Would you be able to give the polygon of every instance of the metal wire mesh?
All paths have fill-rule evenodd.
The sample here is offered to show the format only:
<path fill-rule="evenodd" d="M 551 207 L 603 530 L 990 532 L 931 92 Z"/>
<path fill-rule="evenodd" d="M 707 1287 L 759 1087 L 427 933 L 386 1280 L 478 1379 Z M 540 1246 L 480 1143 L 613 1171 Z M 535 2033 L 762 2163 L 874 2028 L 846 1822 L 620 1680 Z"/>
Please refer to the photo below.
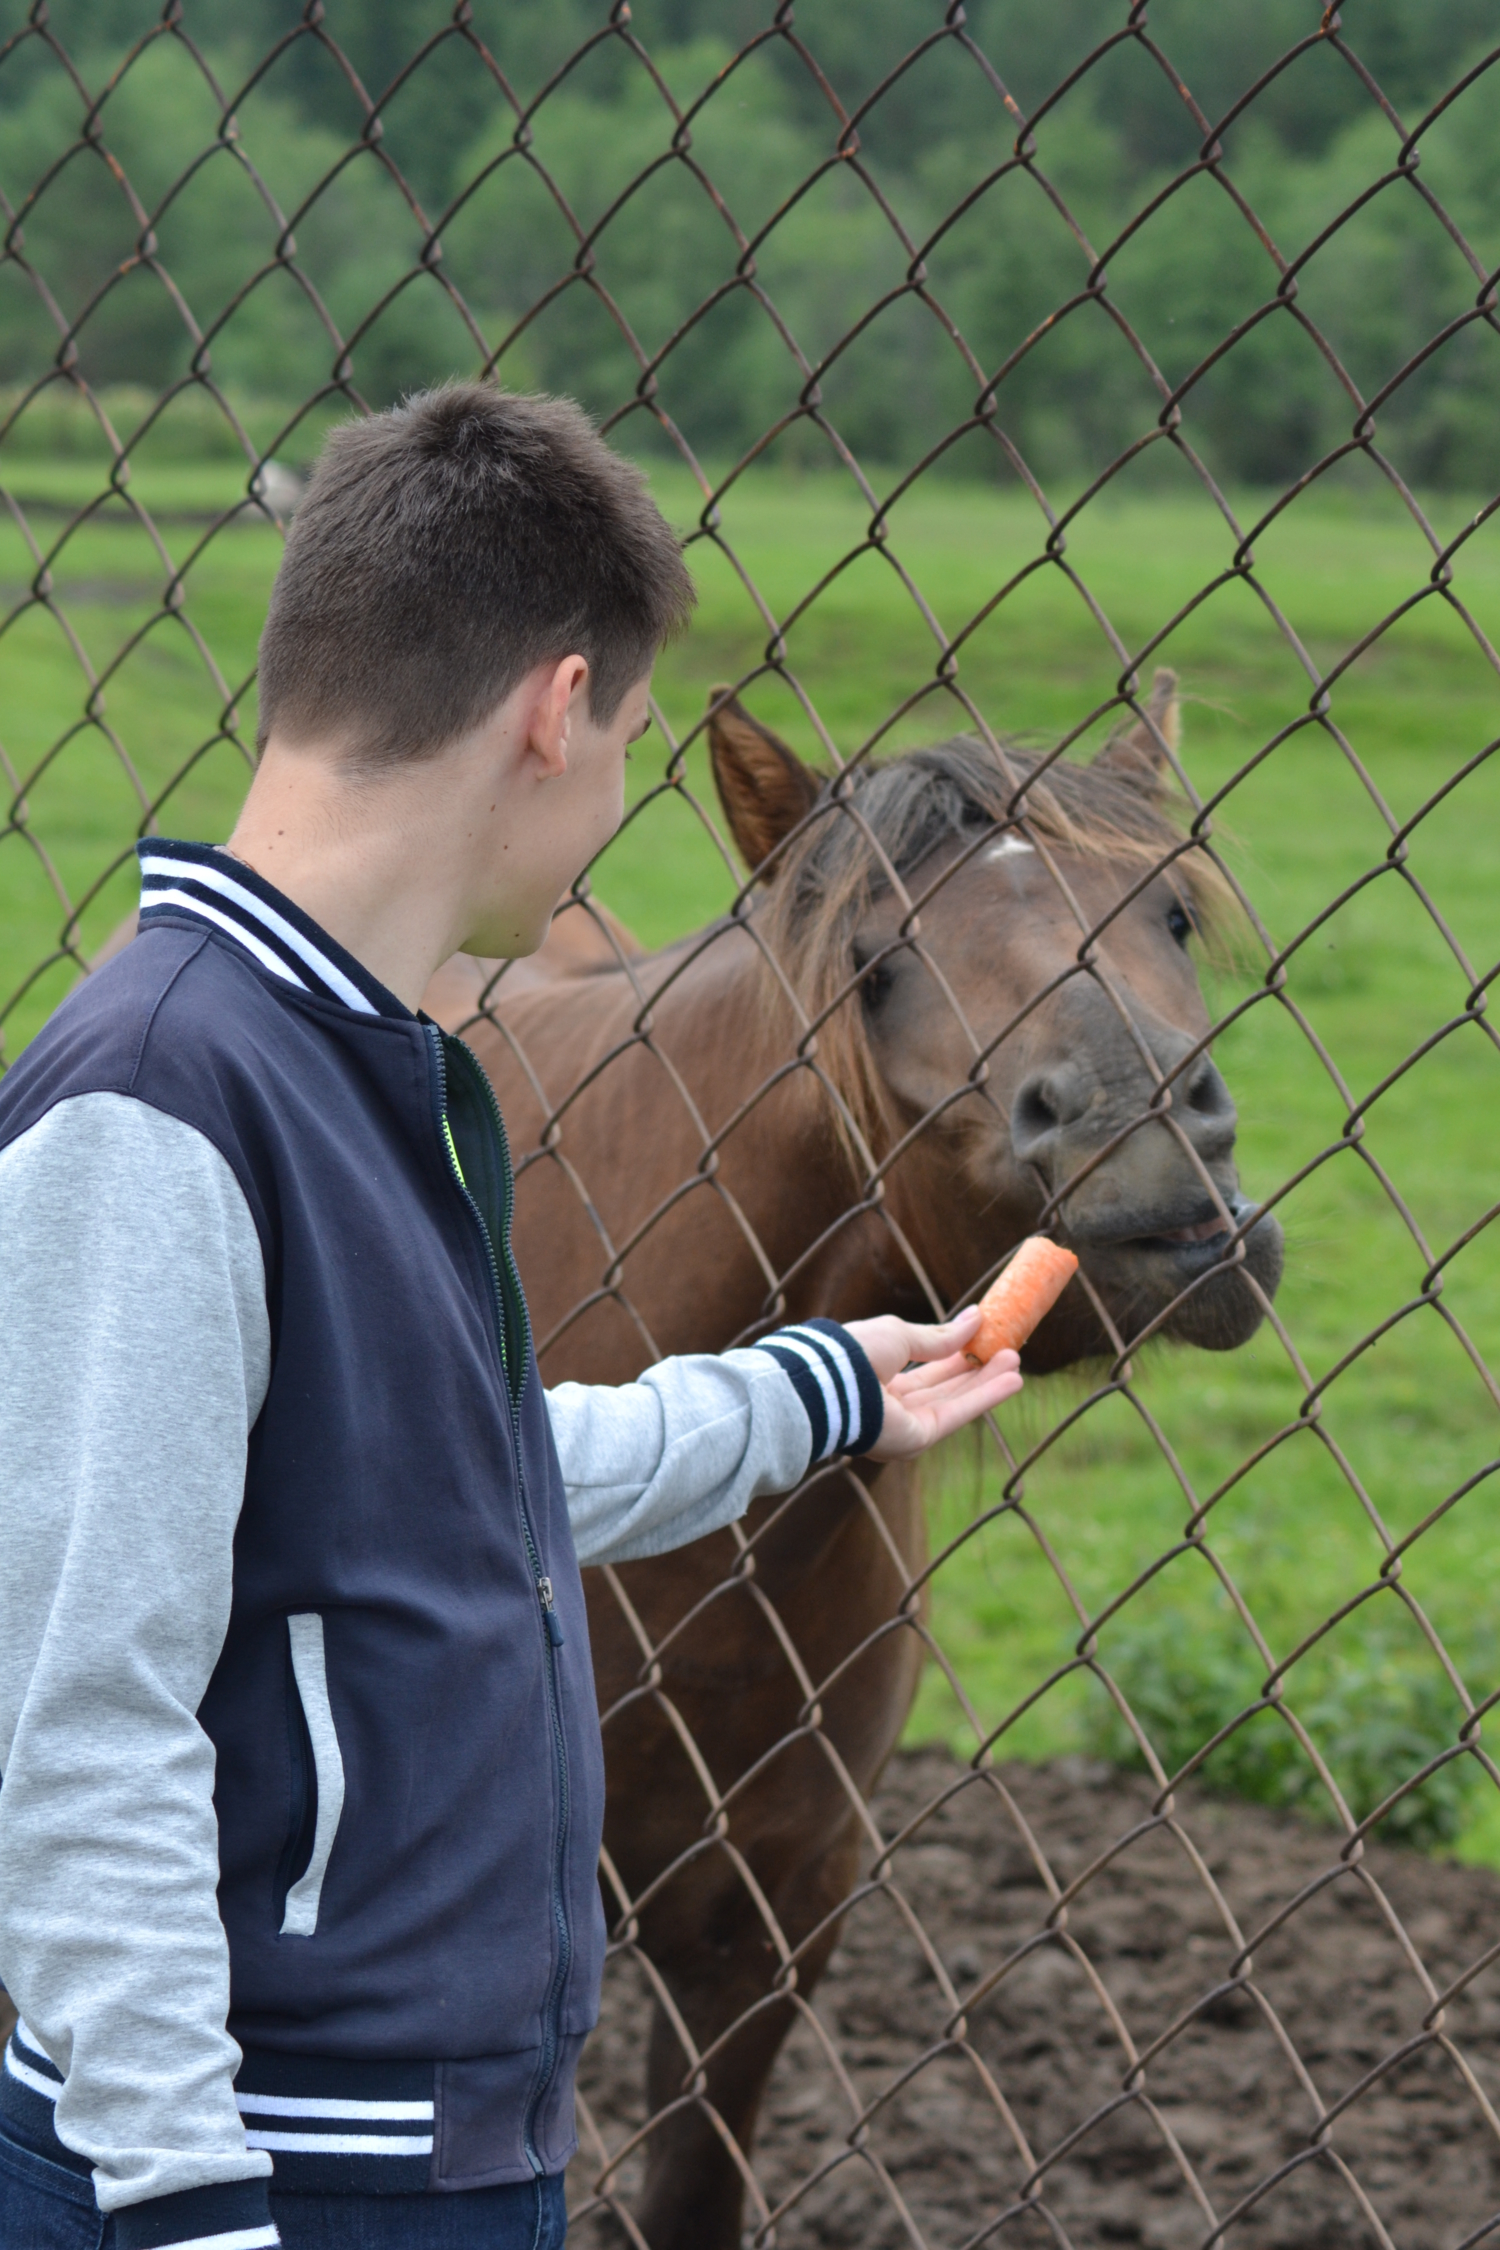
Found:
<path fill-rule="evenodd" d="M 838 1466 L 687 1557 L 601 1573 L 591 1592 L 612 1805 L 602 1881 L 613 1934 L 602 2051 L 618 2079 L 585 2072 L 573 2222 L 585 2241 L 1476 2244 L 1500 2228 L 1499 2062 L 1484 1975 L 1500 1948 L 1480 1910 L 1433 1933 L 1439 1871 L 1381 1838 L 1458 1770 L 1498 1782 L 1480 1720 L 1498 1692 L 1450 1651 L 1421 1594 L 1420 1562 L 1485 1505 L 1492 1458 L 1389 1506 L 1335 1410 L 1369 1353 L 1414 1321 L 1442 1328 L 1451 1388 L 1477 1382 L 1492 1409 L 1481 1302 L 1454 1288 L 1495 1213 L 1484 1182 L 1458 1183 L 1462 1226 L 1435 1234 L 1380 1154 L 1381 1108 L 1456 1038 L 1489 1068 L 1488 983 L 1423 874 L 1424 831 L 1456 810 L 1473 824 L 1494 740 L 1452 741 L 1404 811 L 1390 803 L 1342 722 L 1356 669 L 1420 610 L 1443 612 L 1492 688 L 1500 669 L 1466 582 L 1495 500 L 1446 537 L 1381 439 L 1406 387 L 1495 330 L 1495 277 L 1418 169 L 1425 139 L 1500 55 L 1481 54 L 1423 117 L 1400 116 L 1363 58 L 1357 29 L 1309 9 L 1305 36 L 1207 115 L 1137 3 L 1027 112 L 964 19 L 934 5 L 927 35 L 855 102 L 821 64 L 816 20 L 768 7 L 690 99 L 669 85 L 623 4 L 525 96 L 464 1 L 383 90 L 367 90 L 316 0 L 231 87 L 195 41 L 193 7 L 171 0 L 102 85 L 89 81 L 37 2 L 0 56 L 57 75 L 59 124 L 46 166 L 6 220 L 4 267 L 54 332 L 11 401 L 0 448 L 67 394 L 98 434 L 69 481 L 28 492 L 25 461 L 5 473 L 27 581 L 7 592 L 0 663 L 17 683 L 29 633 L 77 670 L 73 723 L 33 741 L 24 708 L 0 745 L 11 800 L 0 840 L 8 888 L 44 884 L 56 936 L 4 1002 L 14 1044 L 89 957 L 119 910 L 135 835 L 201 812 L 200 780 L 248 758 L 249 651 L 234 642 L 224 592 L 249 539 L 268 539 L 296 484 L 273 467 L 311 416 L 362 409 L 361 354 L 389 311 L 420 284 L 468 339 L 458 371 L 525 376 L 534 323 L 583 299 L 629 358 L 605 425 L 646 436 L 699 493 L 690 554 L 729 572 L 759 643 L 667 753 L 628 816 L 636 835 L 661 831 L 665 882 L 688 815 L 725 870 L 727 910 L 694 939 L 645 952 L 596 901 L 587 878 L 560 915 L 550 969 L 457 965 L 432 1006 L 466 1029 L 502 1091 L 519 1163 L 519 1251 L 548 1379 L 623 1380 L 663 1350 L 724 1347 L 816 1310 L 945 1309 L 984 1286 L 1036 1225 L 1083 1254 L 1072 1318 L 1037 1365 L 1074 1365 L 986 1435 L 986 1466 L 953 1471 L 930 1554 L 914 1479 Z M 1318 256 L 1378 197 L 1410 199 L 1470 276 L 1417 351 L 1362 388 L 1317 313 Z M 1398 897 L 1448 964 L 1453 1001 L 1409 1052 L 1362 1079 L 1342 1071 L 1298 977 L 1353 902 Z M 1311 241 L 1279 240 L 1225 152 L 1233 130 L 1288 73 L 1328 68 L 1383 125 L 1383 156 Z M 1368 471 L 1413 528 L 1424 556 L 1393 602 L 1374 587 L 1338 648 L 1308 647 L 1259 554 L 1340 464 Z M 1195 443 L 1195 411 L 1227 355 L 1265 328 L 1315 352 L 1343 434 L 1246 514 Z M 1189 186 L 1223 197 L 1255 246 L 1259 293 L 1176 378 L 1112 273 Z M 1277 724 L 1206 782 L 1152 673 L 1203 604 L 1231 589 L 1255 603 L 1292 661 Z M 1267 1219 L 1332 1165 L 1355 1169 L 1399 1237 L 1378 1296 L 1336 1334 L 1304 1346 L 1277 1310 Z M 1171 89 L 1196 153 L 1091 233 L 1054 175 L 1067 96 L 1127 48 Z M 1080 533 L 1142 462 L 1162 459 L 1203 495 L 1217 559 L 1144 633 L 1119 627 L 1074 557 Z M 1071 269 L 1042 321 L 988 362 L 968 340 L 937 279 L 944 237 L 1010 179 L 1069 230 Z M 1008 399 L 1049 340 L 1085 321 L 1128 353 L 1151 404 L 1059 505 L 1011 432 Z M 1241 1589 L 1244 1515 L 1303 1448 L 1367 1530 L 1337 1604 L 1289 1635 Z M 998 1700 L 970 1691 L 938 1624 L 941 1588 L 1003 1530 L 1043 1567 L 1072 1621 L 1069 1644 Z M 957 450 L 985 451 L 1035 529 L 982 604 L 954 620 L 907 557 L 902 509 Z M 887 475 L 841 431 L 840 362 L 892 312 L 933 324 L 969 407 Z M 1066 683 L 1057 739 L 1018 750 L 969 656 L 1041 581 L 1067 583 L 1107 653 L 1112 685 Z M 1361 1797 L 1307 1683 L 1372 1612 L 1427 1669 L 1442 1718 Z M 898 699 L 858 740 L 827 720 L 798 631 L 873 562 L 928 637 Z M 1295 1041 L 1328 1122 L 1287 1177 L 1235 1187 L 1209 1044 L 1249 1019 Z M 868 152 L 911 76 L 939 59 L 984 89 L 990 124 L 965 152 L 966 176 L 939 225 L 915 233 Z M 773 597 L 736 536 L 746 471 L 760 455 L 822 456 L 857 498 L 863 521 L 828 564 Z M 895 249 L 832 348 L 813 350 L 779 302 L 768 268 L 808 197 L 830 178 Z M 655 121 L 652 159 L 601 212 L 583 216 L 548 167 L 548 114 L 589 58 L 606 49 Z M 704 151 L 742 76 L 774 51 L 819 125 L 810 175 L 780 178 L 772 206 L 742 222 Z M 1091 1432 L 1108 1462 L 1143 1446 L 1175 1536 L 1135 1554 L 1100 1599 L 1067 1560 L 1063 1503 Z M 1276 779 L 1294 758 L 1325 759 L 1377 837 L 1318 913 L 1284 927 Z M 274 66 L 316 47 L 363 120 L 284 208 L 238 120 Z M 242 308 L 269 286 L 293 291 L 322 336 L 326 377 L 281 427 L 253 433 L 214 370 Z M 543 192 L 571 245 L 519 318 L 497 324 L 468 286 L 464 211 L 512 166 Z M 722 254 L 689 276 L 692 310 L 654 331 L 611 273 L 622 217 L 664 172 L 703 198 Z M 502 126 L 491 163 L 435 214 L 402 170 L 400 99 L 457 53 Z M 303 249 L 351 163 L 373 166 L 420 246 L 351 316 L 335 318 Z M 770 341 L 787 381 L 785 409 L 727 463 L 699 444 L 695 339 L 732 300 Z M 110 122 L 121 88 L 168 49 L 205 103 L 199 161 L 164 186 L 137 186 Z M 91 344 L 120 292 L 149 285 L 179 325 L 178 375 L 123 428 L 90 374 Z M 225 288 L 188 291 L 164 246 L 182 202 L 231 167 L 258 200 L 260 255 Z M 1327 1825 L 1264 1814 L 1253 1855 L 1195 1781 L 1270 1728 Z M 1232 1343 L 1261 1320 L 1254 1394 L 1233 1359 L 1221 1363 L 1217 1454 L 1179 1442 L 1161 1398 L 1162 1335 Z M 940 766 L 905 826 L 873 790 L 891 747 L 960 732 L 989 778 L 984 805 L 923 829 Z M 49 195 L 82 170 L 124 253 L 81 303 L 27 247 Z M 131 468 L 190 409 L 232 437 L 244 476 L 228 502 L 148 500 Z M 1195 1734 L 1191 1688 L 1171 1669 L 1177 1612 L 1151 1609 L 1195 1569 L 1225 1621 L 1231 1681 Z M 1028 1724 L 1069 1693 L 1104 1715 L 1138 1781 L 1097 1762 L 1004 1763 Z M 1238 966 L 1206 974 L 1210 1014 L 1163 946 L 1176 916 L 1237 907 L 1247 930 Z M 883 1772 L 925 1664 L 951 1691 L 948 1745 Z M 115 528 L 147 558 L 110 617 L 87 539 Z M 1111 1659 L 1138 1614 L 1157 1616 L 1157 1689 Z M 763 2086 L 786 2042 L 802 2106 L 770 2113 L 777 2131 L 756 2140 Z M 1078 2027 L 1060 2081 L 1017 2026 L 1045 2017 Z M 845 1959 L 893 2000 L 876 2027 L 840 2004 Z M 1255 859 L 1224 845 L 1219 825 L 1270 790 Z M 1351 1898 L 1365 1950 L 1343 1975 L 1330 1899 Z M 757 715 L 822 747 L 819 787 Z M 1049 937 L 1026 961 L 1014 954 L 1017 916 Z M 1393 1687 L 1377 1666 L 1359 1691 L 1366 1717 Z M 1264 2101 L 1272 2123 L 1246 2152 L 1245 2106 Z M 1360 2026 L 1352 2046 L 1330 2047 L 1327 2010 Z M 1220 2048 L 1259 2058 L 1249 2078 L 1219 2070 Z"/>

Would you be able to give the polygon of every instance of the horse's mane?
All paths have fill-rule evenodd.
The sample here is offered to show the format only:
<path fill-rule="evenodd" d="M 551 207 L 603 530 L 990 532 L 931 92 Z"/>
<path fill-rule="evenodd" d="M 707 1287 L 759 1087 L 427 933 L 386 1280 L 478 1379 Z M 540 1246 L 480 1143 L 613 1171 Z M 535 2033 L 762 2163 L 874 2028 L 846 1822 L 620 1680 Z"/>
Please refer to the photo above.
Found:
<path fill-rule="evenodd" d="M 916 901 L 927 883 L 922 863 L 944 842 L 998 827 L 1039 849 L 1110 862 L 1132 877 L 1159 866 L 1210 949 L 1222 956 L 1232 950 L 1238 917 L 1233 890 L 1212 857 L 1198 844 L 1184 850 L 1186 805 L 1151 783 L 1144 770 L 1082 764 L 963 735 L 877 763 L 865 763 L 827 781 L 815 812 L 784 847 L 757 925 L 804 1011 L 816 1026 L 816 1061 L 847 1113 L 847 1120 L 873 1151 L 885 1140 L 885 1106 L 858 995 L 851 988 L 854 935 L 872 906 L 899 885 Z"/>

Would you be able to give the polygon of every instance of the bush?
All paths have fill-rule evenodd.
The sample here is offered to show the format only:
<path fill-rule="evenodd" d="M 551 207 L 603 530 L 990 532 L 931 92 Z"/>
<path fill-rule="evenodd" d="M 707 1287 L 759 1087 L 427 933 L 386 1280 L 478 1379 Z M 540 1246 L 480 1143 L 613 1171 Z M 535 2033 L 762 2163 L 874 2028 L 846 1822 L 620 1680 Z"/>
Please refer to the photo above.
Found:
<path fill-rule="evenodd" d="M 1312 1651 L 1284 1682 L 1284 1698 L 1318 1748 L 1356 1819 L 1362 1820 L 1433 1757 L 1456 1744 L 1463 1713 L 1436 1661 L 1395 1645 L 1379 1631 L 1370 1631 L 1351 1655 L 1338 1647 Z M 1212 1619 L 1171 1609 L 1106 1635 L 1099 1654 L 1169 1776 L 1176 1772 L 1225 1726 L 1260 1702 L 1266 1671 L 1238 1620 L 1222 1612 Z M 1328 1793 L 1285 1718 L 1266 1708 L 1235 1729 L 1197 1772 L 1208 1787 L 1328 1822 L 1336 1816 Z M 1450 1846 L 1468 1824 L 1485 1774 L 1476 1760 L 1465 1755 L 1450 1762 L 1395 1802 L 1380 1824 L 1382 1838 L 1430 1850 Z M 1089 1724 L 1090 1748 L 1118 1763 L 1143 1768 L 1145 1760 L 1115 1706 L 1099 1699 Z"/>

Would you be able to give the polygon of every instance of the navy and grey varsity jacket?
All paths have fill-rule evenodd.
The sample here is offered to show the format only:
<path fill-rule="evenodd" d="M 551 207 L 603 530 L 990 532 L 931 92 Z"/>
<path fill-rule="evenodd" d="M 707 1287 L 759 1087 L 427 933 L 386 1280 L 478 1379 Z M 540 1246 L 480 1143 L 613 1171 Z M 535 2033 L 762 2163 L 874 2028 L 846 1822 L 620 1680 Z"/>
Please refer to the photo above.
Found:
<path fill-rule="evenodd" d="M 732 1520 L 756 1493 L 791 1486 L 814 1459 L 874 1442 L 883 1411 L 875 1374 L 848 1332 L 822 1322 L 719 1357 L 670 1360 L 620 1389 L 541 1385 L 509 1245 L 510 1163 L 489 1084 L 465 1046 L 407 1010 L 283 896 L 223 853 L 156 842 L 144 846 L 141 935 L 65 1003 L 0 1086 L 0 1976 L 23 2012 L 0 2073 L 0 2128 L 93 2180 L 123 2250 L 186 2243 L 274 2244 L 266 2187 L 449 2191 L 557 2172 L 571 2154 L 573 2066 L 596 2011 L 603 1935 L 596 1867 L 602 1819 L 602 1763 L 578 1562 L 653 1554 Z"/>

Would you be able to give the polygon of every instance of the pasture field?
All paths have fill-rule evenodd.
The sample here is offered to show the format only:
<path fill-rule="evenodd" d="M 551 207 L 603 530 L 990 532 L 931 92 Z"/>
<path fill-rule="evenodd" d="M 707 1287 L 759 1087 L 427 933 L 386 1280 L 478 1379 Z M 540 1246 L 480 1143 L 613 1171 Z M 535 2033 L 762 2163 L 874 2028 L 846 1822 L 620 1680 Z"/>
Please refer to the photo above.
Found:
<path fill-rule="evenodd" d="M 1500 1058 L 1464 1011 L 1471 984 L 1500 962 L 1500 759 L 1481 764 L 1413 829 L 1403 874 L 1380 805 L 1403 824 L 1500 732 L 1498 680 L 1453 609 L 1427 597 L 1347 666 L 1333 688 L 1333 712 L 1362 771 L 1318 730 L 1297 732 L 1228 792 L 1218 817 L 1230 856 L 1279 947 L 1360 876 L 1372 878 L 1290 956 L 1283 1000 L 1259 986 L 1264 964 L 1214 981 L 1220 1008 L 1264 992 L 1222 1035 L 1216 1054 L 1241 1107 L 1241 1176 L 1256 1196 L 1305 1174 L 1280 1206 L 1289 1253 L 1278 1309 L 1310 1379 L 1321 1384 L 1367 1332 L 1417 1294 L 1426 1262 L 1377 1175 L 1378 1166 L 1437 1256 L 1496 1201 Z M 1280 1656 L 1379 1576 L 1377 1518 L 1398 1538 L 1499 1453 L 1494 1396 L 1437 1310 L 1423 1305 L 1336 1376 L 1319 1416 L 1226 1486 L 1242 1462 L 1295 1417 L 1306 1384 L 1269 1331 L 1231 1359 L 1157 1350 L 1138 1367 L 1137 1394 L 1181 1472 L 1128 1400 L 1096 1407 L 1027 1474 L 1025 1511 L 997 1511 L 942 1564 L 933 1581 L 932 1625 L 986 1731 L 1065 1661 L 1081 1627 L 1040 1542 L 1047 1541 L 1089 1614 L 1178 1543 L 1190 1504 L 1226 1487 L 1209 1518 L 1211 1545 Z M 76 653 L 55 620 L 32 609 L 0 641 L 0 744 L 25 792 L 26 834 L 0 832 L 0 991 L 7 995 L 56 943 L 61 916 L 34 835 L 75 897 L 101 878 L 182 761 L 202 753 L 159 813 L 164 833 L 222 837 L 246 780 L 242 753 L 220 734 L 221 709 L 249 668 L 279 539 L 248 523 L 215 540 L 187 574 L 187 619 L 160 619 L 108 681 L 91 720 Z M 890 511 L 888 555 L 866 550 L 786 632 L 788 659 L 845 752 L 932 673 L 933 641 L 890 555 L 953 631 L 1042 550 L 1041 518 L 1015 494 L 928 481 Z M 1427 582 L 1432 557 L 1404 514 L 1374 486 L 1305 497 L 1256 541 L 1257 575 L 1324 673 Z M 1145 659 L 1174 665 L 1186 692 L 1183 762 L 1206 798 L 1308 705 L 1309 682 L 1257 594 L 1234 578 L 1203 600 Z M 1109 693 L 1121 666 L 1064 570 L 1045 563 L 963 645 L 959 679 L 997 728 L 1045 740 Z M 1067 556 L 1130 650 L 1146 647 L 1194 592 L 1228 569 L 1236 542 L 1201 495 L 1160 490 L 1095 502 L 1068 533 Z M 674 787 L 627 826 L 597 866 L 597 893 L 653 944 L 722 910 L 734 885 L 690 797 L 713 810 L 705 761 L 695 748 Z M 721 515 L 739 562 L 779 618 L 863 537 L 868 515 L 848 486 L 768 479 L 732 488 Z M 1293 1670 L 1288 1699 L 1315 1711 L 1342 1679 L 1346 1703 L 1398 1706 L 1452 1736 L 1460 1708 L 1406 1610 L 1388 1589 L 1350 1615 Z M 1493 1487 L 1481 1483 L 1403 1558 L 1401 1582 L 1447 1645 L 1476 1699 L 1497 1689 Z M 84 656 L 101 667 L 156 609 L 169 567 L 124 516 L 75 533 L 52 567 L 55 590 Z M 731 560 L 703 540 L 691 549 L 702 601 L 694 630 L 658 673 L 662 716 L 680 733 L 701 713 L 708 684 L 752 666 L 768 635 Z M 1204 1559 L 1181 1553 L 1099 1635 L 1103 1660 L 1199 1650 L 1208 1669 L 1233 1663 L 1238 1631 Z M 1500 1245 L 1483 1230 L 1446 1267 L 1441 1301 L 1479 1354 L 1500 1369 Z M 1001 1750 L 1034 1757 L 1100 1738 L 1102 1691 L 1075 1672 L 1015 1720 Z M 177 568 L 204 536 L 190 516 L 233 497 L 233 465 L 175 466 L 137 477 L 147 503 L 180 513 L 161 535 Z M 1001 1499 L 997 1473 L 956 1447 L 936 1481 L 932 1528 L 939 1545 Z M 1500 523 L 1481 527 L 1455 556 L 1453 589 L 1491 639 L 1500 641 Z M 913 1731 L 973 1747 L 973 1729 L 937 1670 L 928 1670 Z M 1076 1378 L 1055 1378 L 1008 1411 L 1018 1440 L 1039 1437 L 1084 1390 Z M 37 980 L 6 1026 L 11 1057 L 71 981 L 67 962 Z M 956 729 L 964 715 L 938 687 L 884 740 L 904 745 Z M 1500 1865 L 1500 1819 L 1478 1795 L 1457 1820 L 1459 1853 Z M 134 902 L 128 865 L 102 887 L 81 925 L 88 950 Z M 789 692 L 769 681 L 749 699 L 809 755 L 815 735 Z M 78 464 L 18 464 L 17 489 L 57 501 L 81 492 Z M 33 573 L 19 532 L 0 532 L 2 615 Z M 666 753 L 653 733 L 634 755 L 637 800 L 664 783 Z M 673 520 L 694 520 L 692 486 L 671 472 L 658 485 Z M 1453 496 L 1432 503 L 1440 536 L 1453 539 L 1473 512 Z M 1317 1163 L 1365 1102 L 1363 1140 Z M 218 657 L 222 685 L 210 680 L 191 627 Z M 1400 1061 L 1453 1023 L 1410 1070 L 1391 1080 Z M 109 727 L 134 763 L 135 787 L 101 728 Z M 49 765 L 37 764 L 67 726 L 79 729 Z M 1435 926 L 1414 885 L 1440 909 L 1452 942 Z M 1285 1000 L 1323 1043 L 1321 1061 Z"/>

